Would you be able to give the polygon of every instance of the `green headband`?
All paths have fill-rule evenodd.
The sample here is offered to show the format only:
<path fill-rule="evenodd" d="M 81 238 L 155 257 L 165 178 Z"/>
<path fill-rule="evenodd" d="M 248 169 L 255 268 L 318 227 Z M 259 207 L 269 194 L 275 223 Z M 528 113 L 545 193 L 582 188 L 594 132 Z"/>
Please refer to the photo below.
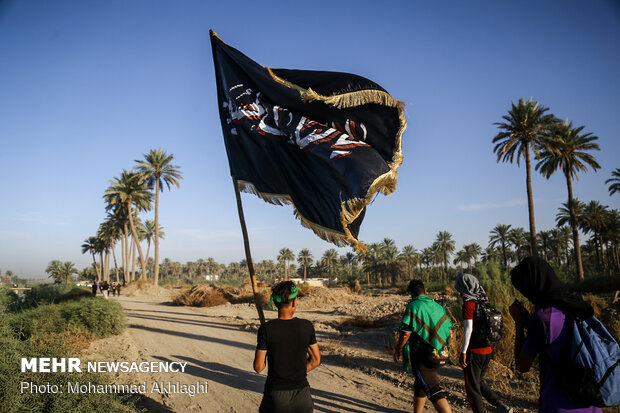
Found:
<path fill-rule="evenodd" d="M 270 298 L 270 302 L 269 304 L 272 309 L 274 308 L 274 302 L 281 303 L 282 301 L 282 297 L 278 296 L 279 295 L 272 294 Z M 297 297 L 299 291 L 297 285 L 293 285 L 291 289 L 291 293 L 288 297 L 288 300 L 291 300 Z"/>

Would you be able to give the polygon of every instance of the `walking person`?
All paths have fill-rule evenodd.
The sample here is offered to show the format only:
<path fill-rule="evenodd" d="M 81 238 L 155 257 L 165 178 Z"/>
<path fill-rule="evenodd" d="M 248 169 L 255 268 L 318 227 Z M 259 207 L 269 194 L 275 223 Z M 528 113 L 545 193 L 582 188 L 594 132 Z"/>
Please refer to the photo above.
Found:
<path fill-rule="evenodd" d="M 481 413 L 485 411 L 483 405 L 483 397 L 496 408 L 495 413 L 512 413 L 513 409 L 504 404 L 497 395 L 483 380 L 493 353 L 493 347 L 481 342 L 479 321 L 475 318 L 476 310 L 480 311 L 479 304 L 489 302 L 486 294 L 478 279 L 472 275 L 464 273 L 459 275 L 455 283 L 455 289 L 460 293 L 463 300 L 462 312 L 464 323 L 463 340 L 459 357 L 459 362 L 464 372 L 465 386 L 467 397 L 470 407 L 474 413 Z"/>
<path fill-rule="evenodd" d="M 449 357 L 449 349 L 448 342 L 453 327 L 444 308 L 427 296 L 423 282 L 419 280 L 412 280 L 409 284 L 407 290 L 411 295 L 411 300 L 407 306 L 399 328 L 399 336 L 393 355 L 394 361 L 398 362 L 402 352 L 404 365 L 407 372 L 411 368 L 415 374 L 414 391 L 414 413 L 423 413 L 427 397 L 431 402 L 439 413 L 451 413 L 451 409 L 446 399 L 446 393 L 439 383 L 438 368 L 445 364 Z"/>
<path fill-rule="evenodd" d="M 108 299 L 109 293 L 109 285 L 107 281 L 104 281 L 102 285 L 101 286 L 101 290 L 103 295 L 105 299 Z"/>
<path fill-rule="evenodd" d="M 95 281 L 94 281 L 91 288 L 92 288 L 92 291 L 93 297 L 96 297 L 97 293 L 97 291 L 99 287 L 98 283 Z"/>
<path fill-rule="evenodd" d="M 313 325 L 310 321 L 293 317 L 298 303 L 298 287 L 291 281 L 283 281 L 272 288 L 271 302 L 278 308 L 278 318 L 267 322 L 259 328 L 258 333 L 257 344 L 253 366 L 255 371 L 259 373 L 263 371 L 268 360 L 268 372 L 262 401 L 259 408 L 260 413 L 311 413 L 313 409 L 313 403 L 307 378 L 307 373 L 320 365 L 320 354 Z"/>
<path fill-rule="evenodd" d="M 567 292 L 550 265 L 539 257 L 526 257 L 511 272 L 511 280 L 514 287 L 535 305 L 535 311 L 531 316 L 525 307 L 517 300 L 510 306 L 510 313 L 515 321 L 515 352 L 516 368 L 520 373 L 529 371 L 537 355 L 539 355 L 540 375 L 539 412 L 544 413 L 602 413 L 599 407 L 580 405 L 569 399 L 560 386 L 555 368 L 568 337 L 569 324 L 567 319 L 577 317 L 588 318 L 593 315 L 593 308 L 579 296 Z M 524 329 L 528 330 L 525 338 Z"/>

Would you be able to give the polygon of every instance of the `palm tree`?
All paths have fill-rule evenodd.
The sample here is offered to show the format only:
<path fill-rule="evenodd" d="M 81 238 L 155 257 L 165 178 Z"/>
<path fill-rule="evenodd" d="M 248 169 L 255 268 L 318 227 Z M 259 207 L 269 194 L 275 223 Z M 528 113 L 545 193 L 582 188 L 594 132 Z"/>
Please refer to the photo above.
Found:
<path fill-rule="evenodd" d="M 400 255 L 403 261 L 406 263 L 409 277 L 410 280 L 413 279 L 413 269 L 418 262 L 419 258 L 415 248 L 411 245 L 405 245 Z"/>
<path fill-rule="evenodd" d="M 99 268 L 97 266 L 95 258 L 97 247 L 98 238 L 94 236 L 90 236 L 92 237 L 87 238 L 81 246 L 82 250 L 82 255 L 88 252 L 92 255 L 93 263 L 93 268 L 95 269 L 97 276 L 97 281 L 100 281 L 101 279 Z"/>
<path fill-rule="evenodd" d="M 564 256 L 566 264 L 568 267 L 569 259 L 569 247 L 571 242 L 572 236 L 572 231 L 569 226 L 562 226 L 558 228 L 557 227 L 558 233 L 554 235 L 556 235 L 555 240 L 558 244 L 558 248 L 564 251 Z"/>
<path fill-rule="evenodd" d="M 156 231 L 155 226 L 155 220 L 146 220 L 139 230 L 141 237 L 141 239 L 145 239 L 147 242 L 147 249 L 146 256 L 147 262 L 149 257 L 151 243 L 154 239 L 154 237 L 158 235 L 160 239 L 165 239 L 165 233 L 162 226 L 159 227 L 158 231 Z"/>
<path fill-rule="evenodd" d="M 381 247 L 379 243 L 373 243 L 367 246 L 367 250 L 363 255 L 363 267 L 367 274 L 367 283 L 370 284 L 370 275 L 373 274 L 378 283 L 380 288 L 382 285 L 381 272 L 382 268 L 381 257 Z"/>
<path fill-rule="evenodd" d="M 616 168 L 612 173 L 612 178 L 609 179 L 604 182 L 607 184 L 611 184 L 609 187 L 609 192 L 610 196 L 616 193 L 616 192 L 620 192 L 620 168 Z"/>
<path fill-rule="evenodd" d="M 467 255 L 466 250 L 462 249 L 458 251 L 457 252 L 455 258 L 453 261 L 454 264 L 460 264 L 460 268 L 461 274 L 463 271 L 463 264 L 467 263 Z"/>
<path fill-rule="evenodd" d="M 352 252 L 347 252 L 346 254 L 341 257 L 342 261 L 345 266 L 349 268 L 349 276 L 352 277 L 353 273 L 354 266 L 356 265 L 357 259 L 357 254 L 356 254 Z"/>
<path fill-rule="evenodd" d="M 45 271 L 49 276 L 49 277 L 54 279 L 55 282 L 62 282 L 62 279 L 60 273 L 60 267 L 62 264 L 62 262 L 58 260 L 52 260 L 48 265 L 45 270 Z"/>
<path fill-rule="evenodd" d="M 548 254 L 552 241 L 552 232 L 550 231 L 541 231 L 538 233 L 540 240 L 540 245 L 542 249 L 543 259 L 547 261 L 548 261 L 549 257 L 549 252 Z"/>
<path fill-rule="evenodd" d="M 593 238 L 598 264 L 602 265 L 604 264 L 603 257 L 604 253 L 603 248 L 603 233 L 609 224 L 609 212 L 608 207 L 600 204 L 600 202 L 593 200 L 587 204 L 583 212 L 583 218 L 580 224 L 581 229 L 586 233 L 593 232 Z"/>
<path fill-rule="evenodd" d="M 114 257 L 116 281 L 119 281 L 118 272 L 114 249 L 116 242 L 120 237 L 120 231 L 113 219 L 112 220 L 108 214 L 108 218 L 100 225 L 97 235 L 97 237 L 102 243 L 103 250 L 106 255 L 104 268 L 105 280 L 109 280 L 109 257 L 111 251 Z"/>
<path fill-rule="evenodd" d="M 115 250 L 115 245 L 116 241 L 121 241 L 121 247 L 122 253 L 124 250 L 123 242 L 124 228 L 124 217 L 120 217 L 114 213 L 108 213 L 106 219 L 102 225 L 106 225 L 104 231 L 107 235 L 112 241 L 111 249 L 113 257 L 115 269 L 116 279 L 118 283 L 120 280 L 118 274 L 118 267 Z M 125 281 L 125 271 L 123 267 L 123 281 Z"/>
<path fill-rule="evenodd" d="M 118 229 L 119 235 L 118 235 L 121 242 L 121 253 L 123 273 L 123 281 L 127 281 L 129 278 L 129 224 L 128 212 L 125 203 L 117 203 L 114 205 L 108 205 L 105 209 L 112 210 L 108 212 L 107 219 L 113 222 Z"/>
<path fill-rule="evenodd" d="M 515 248 L 516 257 L 516 261 L 519 261 L 523 258 L 528 255 L 528 235 L 523 228 L 513 228 L 509 233 L 509 241 Z"/>
<path fill-rule="evenodd" d="M 502 258 L 502 264 L 504 269 L 507 268 L 507 248 L 509 241 L 509 236 L 511 225 L 499 224 L 490 231 L 489 247 L 495 247 L 498 243 L 501 250 Z"/>
<path fill-rule="evenodd" d="M 128 212 L 128 217 L 133 239 L 138 250 L 141 268 L 141 279 L 146 280 L 146 264 L 142 250 L 134 221 L 134 211 L 133 206 L 135 205 L 135 212 L 137 216 L 138 210 L 146 210 L 150 207 L 152 195 L 148 190 L 146 183 L 137 173 L 131 171 L 123 170 L 120 177 L 115 177 L 110 182 L 111 185 L 105 190 L 104 197 L 108 203 L 107 209 L 112 209 L 117 204 L 124 204 Z"/>
<path fill-rule="evenodd" d="M 338 254 L 336 250 L 332 248 L 325 251 L 323 255 L 322 260 L 327 270 L 328 276 L 331 280 L 333 274 L 332 273 L 333 264 L 334 264 L 338 257 Z"/>
<path fill-rule="evenodd" d="M 603 234 L 603 239 L 611 245 L 608 248 L 608 252 L 611 248 L 611 255 L 610 259 L 612 263 L 612 267 L 617 271 L 620 266 L 620 255 L 618 250 L 618 246 L 620 243 L 620 212 L 615 209 L 608 212 L 608 224 Z"/>
<path fill-rule="evenodd" d="M 599 138 L 589 133 L 581 133 L 585 126 L 573 127 L 572 122 L 566 122 L 554 124 L 545 140 L 543 148 L 540 154 L 540 160 L 535 167 L 547 179 L 559 169 L 565 174 L 568 192 L 568 204 L 570 215 L 570 221 L 573 233 L 573 242 L 577 271 L 579 280 L 583 280 L 584 276 L 578 233 L 578 227 L 573 206 L 573 197 L 572 178 L 578 179 L 577 172 L 586 171 L 588 165 L 595 171 L 601 168 L 594 156 L 586 152 L 599 149 L 598 143 L 593 142 Z"/>
<path fill-rule="evenodd" d="M 212 257 L 208 257 L 204 264 L 205 267 L 207 271 L 208 275 L 214 275 L 217 271 L 218 264 L 217 263 Z"/>
<path fill-rule="evenodd" d="M 516 106 L 513 102 L 507 116 L 503 116 L 505 122 L 495 123 L 501 131 L 493 138 L 494 151 L 497 155 L 497 162 L 504 161 L 513 162 L 515 155 L 518 167 L 522 155 L 525 159 L 526 173 L 526 188 L 528 200 L 528 206 L 530 229 L 530 242 L 532 250 L 532 255 L 537 256 L 537 245 L 533 198 L 531 182 L 531 166 L 530 149 L 536 153 L 541 145 L 542 139 L 546 134 L 551 125 L 555 124 L 555 117 L 551 114 L 545 114 L 549 109 L 530 99 L 526 102 L 522 97 Z"/>
<path fill-rule="evenodd" d="M 75 265 L 71 262 L 67 261 L 60 264 L 58 268 L 58 277 L 65 280 L 65 284 L 68 285 L 70 277 L 74 274 L 78 274 L 79 272 L 75 267 Z"/>
<path fill-rule="evenodd" d="M 290 249 L 286 248 L 282 248 L 279 252 L 277 259 L 284 264 L 284 273 L 285 279 L 288 279 L 288 262 L 294 260 L 294 257 L 295 258 L 293 253 Z"/>
<path fill-rule="evenodd" d="M 400 258 L 398 252 L 398 250 L 393 240 L 389 238 L 385 238 L 381 244 L 381 260 L 383 268 L 386 274 L 390 275 L 392 284 L 395 285 L 398 277 L 399 269 L 399 262 Z"/>
<path fill-rule="evenodd" d="M 449 256 L 455 249 L 455 243 L 450 233 L 446 231 L 441 231 L 437 234 L 436 241 L 437 245 L 442 255 L 444 266 L 445 274 L 447 275 Z"/>
<path fill-rule="evenodd" d="M 465 256 L 468 267 L 468 270 L 471 274 L 472 270 L 471 260 L 474 260 L 474 266 L 477 262 L 477 258 L 482 252 L 481 246 L 476 243 L 471 243 L 473 244 L 468 244 L 463 246 L 463 251 L 465 252 Z"/>
<path fill-rule="evenodd" d="M 439 243 L 438 242 L 434 242 L 431 246 L 431 263 L 433 264 L 433 268 L 438 267 L 444 260 L 445 256 L 443 252 Z M 440 278 L 443 278 L 443 273 L 440 272 L 442 271 L 438 271 L 440 275 Z"/>
<path fill-rule="evenodd" d="M 168 156 L 161 148 L 156 150 L 152 150 L 147 154 L 143 154 L 144 160 L 136 160 L 137 163 L 136 168 L 142 179 L 146 180 L 151 188 L 155 188 L 155 254 L 154 285 L 158 286 L 159 272 L 159 213 L 159 192 L 163 190 L 164 183 L 170 191 L 171 184 L 179 187 L 179 181 L 183 179 L 177 165 L 171 165 L 171 162 L 174 158 L 172 154 Z"/>
<path fill-rule="evenodd" d="M 487 246 L 484 250 L 482 254 L 482 261 L 485 262 L 491 261 L 497 259 L 498 259 L 498 250 L 492 246 Z"/>
<path fill-rule="evenodd" d="M 305 248 L 300 251 L 298 255 L 297 262 L 301 265 L 303 265 L 304 271 L 304 275 L 303 279 L 305 283 L 306 280 L 307 272 L 307 267 L 313 263 L 313 258 L 311 253 L 309 249 Z"/>

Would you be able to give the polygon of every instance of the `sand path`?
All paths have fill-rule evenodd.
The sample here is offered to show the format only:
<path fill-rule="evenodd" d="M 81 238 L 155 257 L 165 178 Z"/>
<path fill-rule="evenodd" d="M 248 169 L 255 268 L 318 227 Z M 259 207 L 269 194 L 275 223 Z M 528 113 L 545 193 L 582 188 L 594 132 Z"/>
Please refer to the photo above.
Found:
<path fill-rule="evenodd" d="M 253 317 L 251 307 L 242 316 L 232 307 L 198 308 L 170 306 L 145 296 L 131 297 L 123 296 L 117 299 L 125 309 L 128 319 L 128 329 L 123 335 L 94 342 L 88 352 L 92 358 L 108 360 L 147 361 L 179 361 L 188 363 L 184 373 L 116 373 L 115 383 L 122 384 L 146 382 L 146 407 L 153 412 L 249 412 L 256 411 L 260 402 L 266 374 L 257 374 L 252 370 L 256 333 L 248 325 L 248 318 Z M 412 395 L 411 390 L 397 386 L 392 382 L 368 375 L 359 370 L 341 366 L 325 357 L 323 364 L 309 374 L 309 378 L 316 412 L 395 412 L 412 411 Z M 150 393 L 154 381 L 187 384 L 208 382 L 208 393 L 192 396 L 172 391 L 168 394 Z M 321 344 L 321 332 L 317 332 L 317 339 Z"/>

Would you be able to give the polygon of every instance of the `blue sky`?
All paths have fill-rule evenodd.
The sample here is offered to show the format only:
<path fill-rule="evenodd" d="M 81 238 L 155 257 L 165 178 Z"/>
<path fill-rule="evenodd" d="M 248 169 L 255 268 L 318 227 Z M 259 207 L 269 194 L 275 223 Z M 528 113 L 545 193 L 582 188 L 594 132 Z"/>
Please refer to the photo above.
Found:
<path fill-rule="evenodd" d="M 213 256 L 219 262 L 237 261 L 245 257 L 216 105 L 214 76 L 208 32 L 212 28 L 224 40 L 264 66 L 350 72 L 370 78 L 405 103 L 408 126 L 403 143 L 405 159 L 400 169 L 397 191 L 389 197 L 379 196 L 369 208 L 359 238 L 370 243 L 390 236 L 400 248 L 408 243 L 420 249 L 431 245 L 438 231 L 449 230 L 458 246 L 475 241 L 486 247 L 489 232 L 498 222 L 528 228 L 524 168 L 497 162 L 490 143 L 511 102 L 530 97 L 549 107 L 556 116 L 569 119 L 599 137 L 601 171 L 582 174 L 573 191 L 583 201 L 597 200 L 613 208 L 620 208 L 620 196 L 610 197 L 604 182 L 620 164 L 620 7 L 616 1 L 423 2 L 415 1 L 216 2 L 206 1 L 0 1 L 0 171 L 4 177 L 0 215 L 0 270 L 40 278 L 47 263 L 53 259 L 70 260 L 82 269 L 91 259 L 81 254 L 80 245 L 105 218 L 103 195 L 109 181 L 150 149 L 160 147 L 173 154 L 184 175 L 181 187 L 162 194 L 160 221 L 168 237 L 161 243 L 161 256 L 184 262 Z M 316 257 L 332 247 L 296 222 L 290 207 L 274 207 L 250 195 L 242 195 L 255 260 L 274 259 L 280 247 L 309 248 Z M 534 173 L 533 184 L 537 229 L 551 229 L 558 206 L 566 200 L 566 183 L 560 174 L 547 180 Z"/>

